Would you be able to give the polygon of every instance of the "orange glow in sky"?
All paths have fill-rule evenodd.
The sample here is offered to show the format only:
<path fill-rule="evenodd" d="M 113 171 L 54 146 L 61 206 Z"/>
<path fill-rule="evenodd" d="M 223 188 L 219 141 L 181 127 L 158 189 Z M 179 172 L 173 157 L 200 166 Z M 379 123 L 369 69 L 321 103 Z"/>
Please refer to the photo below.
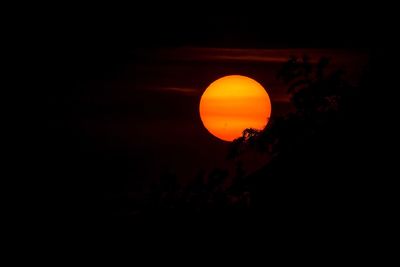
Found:
<path fill-rule="evenodd" d="M 232 141 L 242 135 L 243 130 L 247 128 L 264 129 L 269 119 L 271 112 L 271 104 L 269 96 L 266 91 L 259 83 L 252 79 L 245 76 L 235 75 L 230 75 L 221 78 L 210 84 L 203 94 L 200 101 L 200 117 L 205 127 L 210 133 L 219 138 L 226 141 Z"/>

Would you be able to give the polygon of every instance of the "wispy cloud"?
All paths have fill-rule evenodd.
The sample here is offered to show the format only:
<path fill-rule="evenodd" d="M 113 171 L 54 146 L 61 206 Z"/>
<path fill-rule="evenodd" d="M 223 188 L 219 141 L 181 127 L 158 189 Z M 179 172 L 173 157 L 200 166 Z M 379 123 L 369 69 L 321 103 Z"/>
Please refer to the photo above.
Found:
<path fill-rule="evenodd" d="M 164 60 L 193 61 L 201 62 L 202 61 L 215 61 L 228 62 L 232 61 L 237 62 L 283 62 L 287 61 L 288 57 L 288 53 L 278 53 L 277 55 L 277 50 L 265 49 L 247 49 L 225 48 L 212 48 L 190 47 L 185 47 L 181 48 L 160 50 L 158 55 Z"/>
<path fill-rule="evenodd" d="M 289 103 L 290 101 L 290 96 L 288 95 L 273 95 L 275 96 L 271 96 L 271 100 L 272 102 L 283 103 Z"/>
<path fill-rule="evenodd" d="M 164 92 L 169 92 L 174 93 L 188 95 L 197 95 L 200 93 L 199 90 L 198 90 L 194 88 L 176 87 L 162 87 L 157 89 Z"/>
<path fill-rule="evenodd" d="M 161 88 L 157 88 L 157 90 L 165 93 L 169 93 L 185 95 L 189 95 L 193 96 L 195 95 L 199 95 L 203 92 L 200 90 L 194 88 L 182 87 L 159 87 Z M 289 103 L 290 101 L 290 96 L 288 95 L 279 94 L 277 95 L 270 95 L 271 101 L 275 102 L 275 103 L 279 102 L 280 103 Z"/>
<path fill-rule="evenodd" d="M 153 56 L 155 59 L 165 61 L 175 61 L 208 62 L 226 62 L 273 63 L 283 63 L 287 61 L 290 56 L 294 56 L 301 57 L 305 55 L 310 56 L 310 61 L 313 63 L 317 62 L 322 56 L 327 57 L 334 58 L 337 63 L 350 63 L 359 61 L 365 59 L 365 55 L 359 52 L 343 50 L 303 48 L 279 49 L 228 48 L 196 47 L 180 47 L 178 48 L 173 48 L 159 49 L 150 53 L 139 53 L 143 56 Z"/>

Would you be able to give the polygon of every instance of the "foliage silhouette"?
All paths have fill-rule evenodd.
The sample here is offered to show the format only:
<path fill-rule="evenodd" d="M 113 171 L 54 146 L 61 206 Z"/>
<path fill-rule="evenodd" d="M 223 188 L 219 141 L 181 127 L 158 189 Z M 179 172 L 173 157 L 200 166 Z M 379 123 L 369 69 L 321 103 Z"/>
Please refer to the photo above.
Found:
<path fill-rule="evenodd" d="M 363 168 L 358 161 L 363 144 L 360 137 L 366 130 L 359 122 L 363 121 L 359 106 L 360 88 L 351 85 L 343 79 L 344 72 L 340 70 L 326 74 L 326 69 L 329 61 L 322 57 L 314 72 L 306 57 L 301 60 L 292 57 L 283 67 L 278 76 L 288 85 L 288 91 L 291 95 L 291 100 L 297 111 L 286 116 L 273 119 L 265 130 L 259 132 L 246 139 L 247 131 L 244 131 L 243 136 L 232 144 L 237 147 L 241 147 L 241 152 L 236 148 L 237 156 L 249 149 L 271 153 L 272 159 L 260 171 L 247 177 L 247 181 L 252 200 L 258 211 L 268 210 L 276 215 L 290 214 L 299 217 L 315 218 L 319 216 L 355 216 L 363 209 L 362 201 L 366 199 L 363 189 L 368 188 L 368 180 L 364 177 L 360 177 Z"/>
<path fill-rule="evenodd" d="M 216 169 L 207 175 L 203 170 L 187 187 L 178 190 L 172 178 L 161 184 L 154 197 L 159 197 L 158 201 L 151 200 L 154 209 L 160 211 L 173 210 L 181 214 L 221 215 L 246 213 L 259 214 L 267 214 L 272 218 L 286 221 L 303 218 L 343 218 L 343 216 L 355 216 L 360 210 L 360 206 L 364 196 L 363 190 L 367 184 L 365 177 L 361 177 L 359 173 L 362 167 L 356 162 L 362 143 L 358 138 L 365 130 L 360 124 L 361 116 L 359 99 L 361 88 L 352 85 L 344 80 L 345 71 L 339 70 L 328 72 L 329 59 L 323 58 L 315 65 L 311 64 L 309 58 L 305 56 L 301 59 L 293 57 L 285 64 L 277 75 L 287 86 L 295 111 L 284 116 L 272 118 L 265 130 L 245 129 L 242 136 L 231 143 L 226 157 L 237 165 L 234 175 L 223 169 Z M 247 175 L 239 158 L 250 151 L 270 155 L 270 160 L 257 172 Z"/>

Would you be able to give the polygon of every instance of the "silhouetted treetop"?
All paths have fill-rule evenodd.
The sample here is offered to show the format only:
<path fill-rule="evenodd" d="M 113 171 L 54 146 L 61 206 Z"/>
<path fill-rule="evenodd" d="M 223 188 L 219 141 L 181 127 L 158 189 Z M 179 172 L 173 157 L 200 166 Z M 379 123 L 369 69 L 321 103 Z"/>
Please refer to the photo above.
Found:
<path fill-rule="evenodd" d="M 326 71 L 330 61 L 328 58 L 322 58 L 315 64 L 311 63 L 309 57 L 305 56 L 303 58 L 291 57 L 282 67 L 278 73 L 277 78 L 283 81 L 287 86 L 291 101 L 296 110 L 284 116 L 271 118 L 266 128 L 261 131 L 253 129 L 245 129 L 242 136 L 232 142 L 227 158 L 234 158 L 247 149 L 255 149 L 261 152 L 269 152 L 272 156 L 287 149 L 291 149 L 295 144 L 304 141 L 304 138 L 311 138 L 326 126 L 343 117 L 345 112 L 349 110 L 356 100 L 357 93 L 359 89 L 350 85 L 343 77 L 345 73 L 343 70 Z"/>

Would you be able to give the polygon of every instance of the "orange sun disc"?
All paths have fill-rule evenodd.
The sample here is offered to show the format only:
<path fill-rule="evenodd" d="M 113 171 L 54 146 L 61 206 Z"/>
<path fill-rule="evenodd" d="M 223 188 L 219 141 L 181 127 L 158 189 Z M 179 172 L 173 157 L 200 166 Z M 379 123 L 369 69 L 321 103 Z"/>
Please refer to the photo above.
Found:
<path fill-rule="evenodd" d="M 247 128 L 252 128 L 260 130 L 264 129 L 269 120 L 271 112 L 271 102 L 268 94 L 261 84 L 254 80 L 245 76 L 237 75 L 230 75 L 221 78 L 210 84 L 201 97 L 199 110 L 201 119 L 206 129 L 215 136 L 225 141 L 232 141 L 237 138 L 242 136 L 242 132 Z"/>

